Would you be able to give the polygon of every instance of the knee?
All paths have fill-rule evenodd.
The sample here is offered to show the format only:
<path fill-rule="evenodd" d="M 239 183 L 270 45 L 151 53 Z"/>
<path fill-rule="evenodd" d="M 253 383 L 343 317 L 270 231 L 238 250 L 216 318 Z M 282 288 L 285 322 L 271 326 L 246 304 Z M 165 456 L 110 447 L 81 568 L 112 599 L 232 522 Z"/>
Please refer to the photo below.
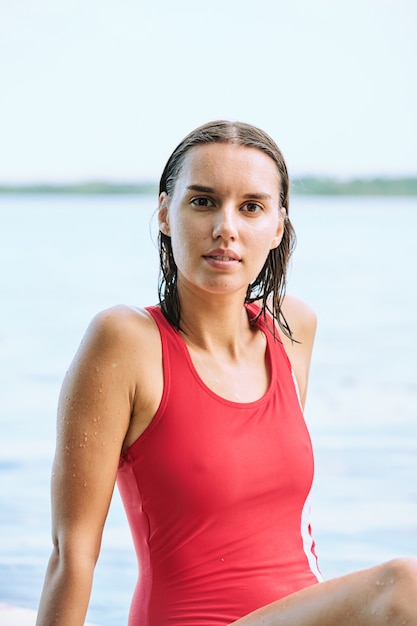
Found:
<path fill-rule="evenodd" d="M 375 587 L 376 591 L 376 606 L 374 606 L 375 614 L 383 614 L 387 623 L 395 625 L 398 624 L 406 624 L 413 625 L 417 624 L 417 559 L 407 558 L 397 558 L 386 563 L 378 568 Z"/>

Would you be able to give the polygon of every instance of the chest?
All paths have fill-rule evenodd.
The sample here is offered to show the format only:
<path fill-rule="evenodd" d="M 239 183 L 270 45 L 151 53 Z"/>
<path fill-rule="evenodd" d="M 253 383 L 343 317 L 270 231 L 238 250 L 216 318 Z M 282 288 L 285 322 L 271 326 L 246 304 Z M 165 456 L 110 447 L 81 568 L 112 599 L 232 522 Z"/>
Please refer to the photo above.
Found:
<path fill-rule="evenodd" d="M 209 355 L 191 347 L 188 347 L 190 362 L 197 375 L 208 388 L 220 397 L 231 401 L 244 403 L 253 402 L 263 397 L 269 388 L 271 377 L 271 363 L 266 347 L 266 340 L 262 333 L 252 345 L 252 346 L 236 358 L 219 355 Z"/>
<path fill-rule="evenodd" d="M 310 487 L 313 472 L 311 444 L 295 392 L 276 381 L 261 400 L 248 403 L 239 403 L 220 398 L 200 384 L 193 376 L 177 370 L 169 380 L 166 398 L 137 460 L 141 467 L 139 474 L 150 486 L 142 491 L 149 495 L 149 508 L 160 508 L 158 515 L 163 518 L 173 510 L 205 518 L 213 513 L 248 506 L 248 502 L 260 506 L 261 501 L 270 504 L 271 500 L 281 509 L 283 505 L 293 508 L 293 501 L 303 500 Z M 154 494 L 164 492 L 163 499 Z"/>
<path fill-rule="evenodd" d="M 155 418 L 152 433 L 146 440 L 147 453 L 151 449 L 152 468 L 147 467 L 147 473 L 156 471 L 155 482 L 160 485 L 168 481 L 167 491 L 186 508 L 193 508 L 192 501 L 202 503 L 198 494 L 202 491 L 207 495 L 212 492 L 218 502 L 232 506 L 252 493 L 256 498 L 261 493 L 295 493 L 300 488 L 305 493 L 306 483 L 310 483 L 312 467 L 310 440 L 299 403 L 290 367 L 280 347 L 274 344 L 267 350 L 263 349 L 240 369 L 231 368 L 226 364 L 198 360 L 178 343 L 173 343 L 164 353 L 165 388 L 163 401 Z M 238 393 L 245 399 L 235 399 Z"/>

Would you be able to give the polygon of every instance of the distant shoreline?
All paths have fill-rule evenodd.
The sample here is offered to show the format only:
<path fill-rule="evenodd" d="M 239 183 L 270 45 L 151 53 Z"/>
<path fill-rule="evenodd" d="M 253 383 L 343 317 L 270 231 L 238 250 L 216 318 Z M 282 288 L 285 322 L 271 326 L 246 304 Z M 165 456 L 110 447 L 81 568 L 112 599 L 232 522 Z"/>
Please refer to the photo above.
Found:
<path fill-rule="evenodd" d="M 417 177 L 385 178 L 358 178 L 346 180 L 341 180 L 333 178 L 299 177 L 293 179 L 291 185 L 291 193 L 295 195 L 377 196 L 417 196 Z M 140 182 L 122 183 L 106 181 L 87 181 L 76 183 L 60 183 L 6 184 L 0 185 L 0 195 L 136 195 L 155 195 L 159 192 L 157 183 L 151 182 Z"/>

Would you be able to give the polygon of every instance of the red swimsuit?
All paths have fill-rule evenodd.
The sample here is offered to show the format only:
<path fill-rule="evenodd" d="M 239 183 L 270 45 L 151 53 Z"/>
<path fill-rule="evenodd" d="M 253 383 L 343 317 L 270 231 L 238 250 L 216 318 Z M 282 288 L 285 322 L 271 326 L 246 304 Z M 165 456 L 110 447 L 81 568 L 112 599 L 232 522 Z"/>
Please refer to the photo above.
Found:
<path fill-rule="evenodd" d="M 264 605 L 321 580 L 310 532 L 308 499 L 314 472 L 311 443 L 300 406 L 290 364 L 281 342 L 274 339 L 261 320 L 257 322 L 267 337 L 267 357 L 270 363 L 271 379 L 269 389 L 261 399 L 247 403 L 237 403 L 219 397 L 205 385 L 196 372 L 182 337 L 165 319 L 159 308 L 150 306 L 149 310 L 160 330 L 163 354 L 164 390 L 160 406 L 150 425 L 122 456 L 119 469 L 118 484 L 132 531 L 139 562 L 139 577 L 130 612 L 129 626 L 223 626 Z M 252 316 L 257 308 L 247 307 Z"/>

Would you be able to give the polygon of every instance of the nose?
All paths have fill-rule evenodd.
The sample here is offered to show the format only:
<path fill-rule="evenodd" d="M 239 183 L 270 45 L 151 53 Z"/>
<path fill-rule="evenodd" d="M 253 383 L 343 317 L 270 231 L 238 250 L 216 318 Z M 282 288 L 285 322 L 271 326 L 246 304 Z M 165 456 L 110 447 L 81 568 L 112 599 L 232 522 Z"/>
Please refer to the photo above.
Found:
<path fill-rule="evenodd" d="M 223 240 L 236 239 L 238 233 L 237 226 L 237 216 L 234 207 L 226 206 L 219 209 L 215 214 L 213 228 L 213 238 L 215 239 L 222 238 Z"/>

